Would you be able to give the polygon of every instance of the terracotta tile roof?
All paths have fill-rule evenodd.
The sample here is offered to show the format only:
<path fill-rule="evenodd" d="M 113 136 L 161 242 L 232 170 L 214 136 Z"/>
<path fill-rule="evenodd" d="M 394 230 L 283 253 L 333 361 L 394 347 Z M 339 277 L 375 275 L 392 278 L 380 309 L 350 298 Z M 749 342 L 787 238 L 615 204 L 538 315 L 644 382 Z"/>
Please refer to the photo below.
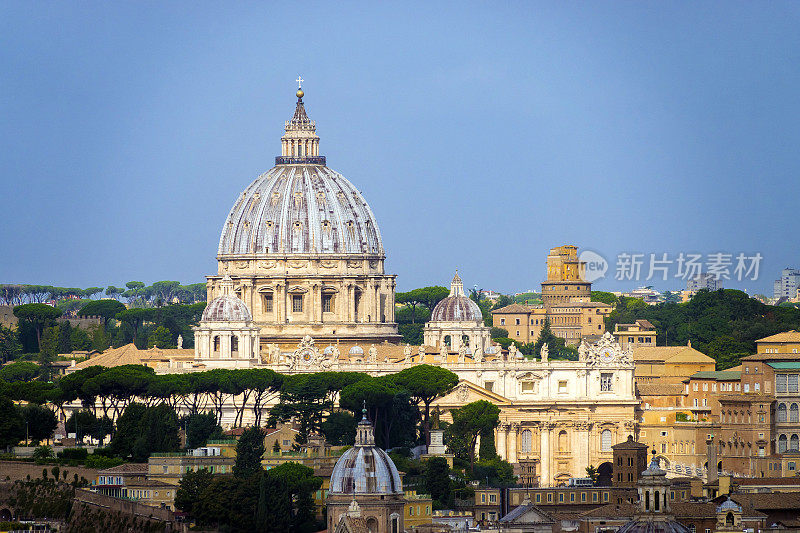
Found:
<path fill-rule="evenodd" d="M 790 353 L 759 353 L 757 354 L 751 355 L 740 358 L 741 361 L 800 361 L 800 354 Z"/>
<path fill-rule="evenodd" d="M 100 355 L 91 358 L 77 364 L 71 368 L 78 369 L 87 368 L 93 366 L 100 366 L 109 367 L 120 366 L 128 364 L 142 364 L 140 350 L 132 343 L 121 347 L 107 350 Z"/>
<path fill-rule="evenodd" d="M 694 374 L 690 376 L 690 379 L 706 379 L 723 380 L 721 381 L 730 380 L 739 380 L 741 377 L 741 371 L 732 371 L 728 370 L 726 371 L 701 371 Z"/>
<path fill-rule="evenodd" d="M 783 332 L 776 334 L 760 339 L 756 340 L 756 343 L 766 342 L 770 343 L 779 342 L 800 342 L 800 331 L 791 330 L 789 331 Z"/>
<path fill-rule="evenodd" d="M 679 519 L 684 518 L 697 518 L 716 517 L 716 512 L 717 504 L 710 502 L 672 502 L 671 506 L 674 516 Z"/>
<path fill-rule="evenodd" d="M 531 312 L 533 308 L 519 304 L 514 303 L 509 305 L 492 311 L 492 314 L 526 314 Z"/>
<path fill-rule="evenodd" d="M 744 508 L 742 509 L 753 509 L 761 511 L 770 510 L 795 510 L 800 514 L 800 493 L 787 492 L 781 493 L 746 493 L 742 494 L 736 493 L 729 497 Z"/>
<path fill-rule="evenodd" d="M 629 436 L 627 440 L 617 444 L 610 446 L 615 450 L 635 449 L 644 448 L 648 448 L 648 445 L 633 440 L 632 436 Z"/>
<path fill-rule="evenodd" d="M 653 361 L 669 363 L 691 362 L 706 363 L 715 363 L 715 360 L 708 356 L 689 346 L 665 346 L 658 347 L 652 346 L 650 347 L 634 347 L 633 352 L 633 357 L 634 361 Z"/>
<path fill-rule="evenodd" d="M 684 386 L 680 384 L 660 383 L 636 383 L 636 389 L 638 396 L 667 396 L 682 395 L 684 392 Z"/>
<path fill-rule="evenodd" d="M 637 512 L 637 505 L 626 503 L 621 504 L 608 504 L 591 510 L 581 514 L 581 518 L 606 518 L 629 519 Z"/>
<path fill-rule="evenodd" d="M 734 478 L 733 482 L 741 486 L 749 486 L 747 485 L 757 486 L 766 485 L 764 486 L 775 485 L 795 485 L 800 486 L 800 477 L 766 477 L 764 478 Z"/>
<path fill-rule="evenodd" d="M 106 469 L 97 471 L 99 475 L 116 474 L 120 474 L 141 473 L 142 475 L 146 475 L 148 471 L 148 463 L 125 463 L 120 465 Z"/>

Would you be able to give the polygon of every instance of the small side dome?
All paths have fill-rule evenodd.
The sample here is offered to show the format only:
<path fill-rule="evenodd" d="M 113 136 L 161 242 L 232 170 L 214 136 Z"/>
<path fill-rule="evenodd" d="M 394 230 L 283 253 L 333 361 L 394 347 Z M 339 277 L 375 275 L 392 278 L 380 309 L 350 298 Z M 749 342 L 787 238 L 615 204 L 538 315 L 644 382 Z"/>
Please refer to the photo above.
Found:
<path fill-rule="evenodd" d="M 233 281 L 227 274 L 223 279 L 221 283 L 223 294 L 215 298 L 208 303 L 202 315 L 201 322 L 252 321 L 252 315 L 246 304 L 240 299 L 233 294 Z"/>
<path fill-rule="evenodd" d="M 354 346 L 350 348 L 349 353 L 350 356 L 361 356 L 364 354 L 364 350 L 359 346 Z"/>
<path fill-rule="evenodd" d="M 442 300 L 435 306 L 430 319 L 431 322 L 455 322 L 468 321 L 473 322 L 477 321 L 482 322 L 483 316 L 480 308 L 477 304 L 464 294 L 463 283 L 456 270 L 456 273 L 451 284 L 451 288 L 450 295 Z"/>
<path fill-rule="evenodd" d="M 364 409 L 362 419 L 358 424 L 355 444 L 338 459 L 331 474 L 329 492 L 333 494 L 376 494 L 385 495 L 402 494 L 403 490 L 400 475 L 394 463 L 385 451 L 374 445 L 374 429 L 366 416 L 366 409 Z"/>

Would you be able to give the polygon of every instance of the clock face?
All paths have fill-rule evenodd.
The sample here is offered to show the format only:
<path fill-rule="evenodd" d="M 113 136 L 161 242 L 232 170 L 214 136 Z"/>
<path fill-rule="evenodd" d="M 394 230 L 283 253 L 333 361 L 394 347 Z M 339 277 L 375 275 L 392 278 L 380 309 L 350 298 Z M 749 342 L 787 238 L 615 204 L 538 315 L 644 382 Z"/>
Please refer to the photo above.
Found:
<path fill-rule="evenodd" d="M 600 360 L 604 363 L 610 363 L 614 358 L 614 354 L 611 348 L 606 348 L 600 352 Z"/>

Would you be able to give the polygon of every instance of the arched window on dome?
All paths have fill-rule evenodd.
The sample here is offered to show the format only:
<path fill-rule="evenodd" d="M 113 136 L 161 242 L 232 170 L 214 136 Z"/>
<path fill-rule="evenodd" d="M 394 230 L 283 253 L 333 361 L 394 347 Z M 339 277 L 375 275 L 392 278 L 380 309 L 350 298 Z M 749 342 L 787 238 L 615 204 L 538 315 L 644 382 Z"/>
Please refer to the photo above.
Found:
<path fill-rule="evenodd" d="M 522 431 L 520 439 L 520 452 L 525 453 L 530 453 L 532 446 L 532 431 L 527 429 Z"/>
<path fill-rule="evenodd" d="M 608 429 L 606 429 L 601 432 L 601 451 L 611 451 L 612 441 L 612 432 Z"/>

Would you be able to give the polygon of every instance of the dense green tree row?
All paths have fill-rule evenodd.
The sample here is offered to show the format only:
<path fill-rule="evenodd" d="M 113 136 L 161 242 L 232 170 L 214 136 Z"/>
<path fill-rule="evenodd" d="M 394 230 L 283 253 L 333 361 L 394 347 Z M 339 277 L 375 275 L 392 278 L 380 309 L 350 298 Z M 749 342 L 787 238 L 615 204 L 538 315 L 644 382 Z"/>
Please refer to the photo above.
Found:
<path fill-rule="evenodd" d="M 606 330 L 613 331 L 616 323 L 631 323 L 638 319 L 648 319 L 657 329 L 657 345 L 686 345 L 690 340 L 693 347 L 715 359 L 719 370 L 738 365 L 740 356 L 755 353 L 755 340 L 781 332 L 800 328 L 800 308 L 767 305 L 738 290 L 724 289 L 716 291 L 700 290 L 689 302 L 681 304 L 671 302 L 649 305 L 639 299 L 620 297 L 607 302 L 615 306 L 612 312 L 606 319 Z"/>
<path fill-rule="evenodd" d="M 212 428 L 221 422 L 223 405 L 233 405 L 235 410 L 234 426 L 242 425 L 247 412 L 251 411 L 256 425 L 261 426 L 266 403 L 277 398 L 280 402 L 269 411 L 270 422 L 296 420 L 301 428 L 298 444 L 304 444 L 310 432 L 324 431 L 334 442 L 352 438 L 355 416 L 366 402 L 376 426 L 378 442 L 387 447 L 415 443 L 417 421 L 421 421 L 422 433 L 428 437 L 430 403 L 450 391 L 458 382 L 457 376 L 448 370 L 428 365 L 417 365 L 392 375 L 376 378 L 363 373 L 325 372 L 285 376 L 268 369 L 215 369 L 203 372 L 158 375 L 151 368 L 140 365 L 125 365 L 109 368 L 93 366 L 75 371 L 52 383 L 40 379 L 26 381 L 36 376 L 37 369 L 31 363 L 19 362 L 1 370 L 8 380 L 0 383 L 0 396 L 36 404 L 49 404 L 62 413 L 65 404 L 79 399 L 92 418 L 76 413 L 68 422 L 84 429 L 75 432 L 100 439 L 109 434 L 107 419 L 122 420 L 132 405 L 150 408 L 163 404 L 173 412 L 180 408 L 195 416 L 210 410 L 214 417 Z M 338 409 L 344 409 L 353 413 L 348 420 Z M 331 423 L 323 424 L 334 413 Z M 132 446 L 123 450 L 131 454 Z"/>
<path fill-rule="evenodd" d="M 111 285 L 104 289 L 100 287 L 90 287 L 85 289 L 60 287 L 48 285 L 20 284 L 0 284 L 0 305 L 19 305 L 28 303 L 67 302 L 73 300 L 90 300 L 104 293 L 106 297 L 117 299 L 124 298 L 131 304 L 143 306 L 160 306 L 170 304 L 176 301 L 182 303 L 191 303 L 202 302 L 206 300 L 206 283 L 199 283 L 184 285 L 176 281 L 158 281 L 149 286 L 142 282 L 136 281 L 127 282 L 124 288 Z"/>

